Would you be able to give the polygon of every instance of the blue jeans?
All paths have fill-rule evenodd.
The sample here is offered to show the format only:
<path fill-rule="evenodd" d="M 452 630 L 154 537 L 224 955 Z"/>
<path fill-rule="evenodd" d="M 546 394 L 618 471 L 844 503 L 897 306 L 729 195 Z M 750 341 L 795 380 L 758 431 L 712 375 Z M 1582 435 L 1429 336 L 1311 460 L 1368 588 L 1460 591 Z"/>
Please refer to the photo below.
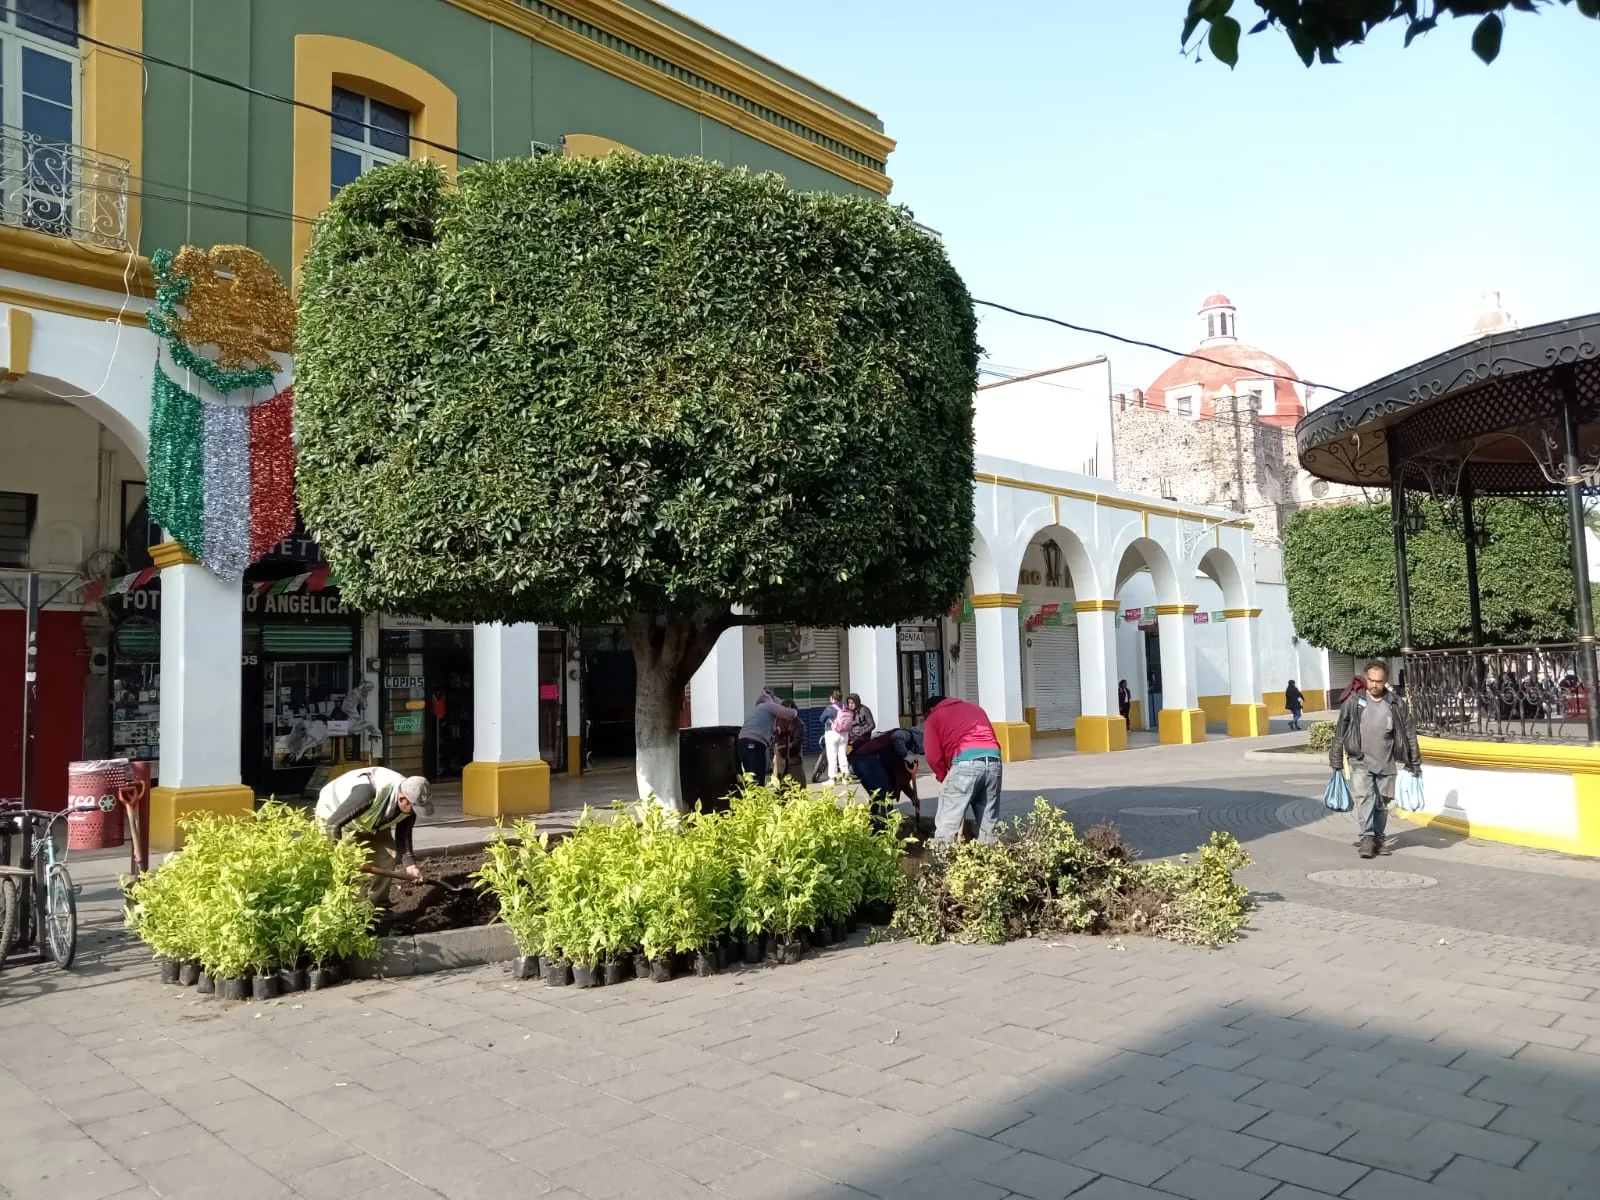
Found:
<path fill-rule="evenodd" d="M 961 761 L 953 764 L 941 786 L 935 822 L 934 843 L 947 843 L 955 840 L 969 811 L 973 809 L 978 825 L 978 841 L 987 843 L 995 841 L 999 814 L 1002 779 L 1002 765 L 997 756 L 993 759 Z"/>
<path fill-rule="evenodd" d="M 1385 835 L 1388 807 L 1392 803 L 1395 775 L 1374 775 L 1360 762 L 1351 763 L 1351 789 L 1360 838 L 1370 837 L 1381 843 Z"/>
<path fill-rule="evenodd" d="M 770 745 L 751 738 L 739 738 L 736 743 L 736 750 L 741 772 L 754 776 L 757 785 L 766 785 L 769 776 L 768 763 Z"/>

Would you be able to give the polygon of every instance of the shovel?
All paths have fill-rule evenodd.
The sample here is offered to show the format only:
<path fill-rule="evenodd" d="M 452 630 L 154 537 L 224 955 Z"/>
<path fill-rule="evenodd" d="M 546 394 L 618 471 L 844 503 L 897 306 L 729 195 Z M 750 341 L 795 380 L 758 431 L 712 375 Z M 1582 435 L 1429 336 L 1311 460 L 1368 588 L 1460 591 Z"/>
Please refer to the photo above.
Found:
<path fill-rule="evenodd" d="M 470 884 L 454 884 L 438 879 L 425 879 L 418 880 L 402 872 L 394 872 L 371 868 L 366 873 L 410 883 L 420 884 L 424 886 L 440 887 L 452 893 L 458 893 L 469 890 Z"/>

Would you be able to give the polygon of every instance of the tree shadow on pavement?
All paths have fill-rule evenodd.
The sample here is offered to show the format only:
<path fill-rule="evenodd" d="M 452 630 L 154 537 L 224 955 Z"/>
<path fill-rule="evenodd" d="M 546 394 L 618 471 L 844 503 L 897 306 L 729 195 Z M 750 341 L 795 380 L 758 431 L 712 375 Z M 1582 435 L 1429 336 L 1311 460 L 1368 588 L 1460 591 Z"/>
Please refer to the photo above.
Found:
<path fill-rule="evenodd" d="M 891 1111 L 846 1119 L 812 1145 L 801 1125 L 774 1132 L 787 1168 L 771 1162 L 767 1186 L 714 1184 L 729 1196 L 843 1197 L 863 1194 L 888 1200 L 1001 1200 L 1005 1198 L 1104 1200 L 1180 1196 L 1200 1200 L 1304 1200 L 1333 1195 L 1355 1200 L 1594 1196 L 1600 1155 L 1600 1059 L 1461 1029 L 1434 1037 L 1377 997 L 1406 994 L 1402 974 L 1370 987 L 1359 969 L 1341 987 L 1324 991 L 1315 1013 L 1302 1005 L 1261 1000 L 1173 1003 L 1151 978 L 1123 1012 L 1109 1004 L 1034 1007 L 1049 996 L 1011 990 L 1022 955 L 1046 955 L 1037 942 L 998 948 L 939 948 L 970 961 L 960 970 L 962 1001 L 948 1000 L 896 1059 L 885 1049 L 882 1087 L 857 1101 L 830 1096 L 840 1115 L 874 1103 Z M 1254 975 L 1222 951 L 1215 964 L 1220 977 Z M 992 1008 L 982 1017 L 972 985 L 982 983 Z M 801 1169 L 832 1182 L 807 1188 Z M 808 1091 L 830 1087 L 827 1077 L 811 1079 Z"/>

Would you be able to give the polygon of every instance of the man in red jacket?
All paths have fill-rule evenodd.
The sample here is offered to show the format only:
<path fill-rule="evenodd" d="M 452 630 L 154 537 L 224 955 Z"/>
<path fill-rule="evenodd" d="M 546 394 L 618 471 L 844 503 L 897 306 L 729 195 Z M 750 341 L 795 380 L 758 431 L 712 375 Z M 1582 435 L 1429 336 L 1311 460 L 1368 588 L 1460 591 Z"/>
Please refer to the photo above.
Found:
<path fill-rule="evenodd" d="M 935 822 L 934 843 L 949 843 L 957 838 L 969 809 L 975 810 L 979 842 L 995 841 L 1002 784 L 1001 750 L 991 723 L 982 708 L 957 698 L 930 697 L 923 733 L 924 749 L 930 766 L 941 785 Z"/>

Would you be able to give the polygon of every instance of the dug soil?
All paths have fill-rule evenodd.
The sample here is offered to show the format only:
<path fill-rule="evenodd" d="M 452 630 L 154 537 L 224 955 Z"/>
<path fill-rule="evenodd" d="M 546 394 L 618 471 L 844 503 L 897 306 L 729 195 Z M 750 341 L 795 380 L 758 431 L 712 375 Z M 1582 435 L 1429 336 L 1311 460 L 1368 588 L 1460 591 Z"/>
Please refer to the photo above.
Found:
<path fill-rule="evenodd" d="M 498 916 L 498 903 L 493 897 L 482 894 L 470 884 L 469 876 L 483 864 L 483 852 L 419 857 L 419 863 L 428 879 L 441 879 L 452 884 L 468 884 L 466 890 L 454 893 L 439 887 L 395 881 L 390 894 L 391 902 L 388 911 L 380 915 L 375 931 L 380 936 L 428 933 L 488 924 Z"/>

